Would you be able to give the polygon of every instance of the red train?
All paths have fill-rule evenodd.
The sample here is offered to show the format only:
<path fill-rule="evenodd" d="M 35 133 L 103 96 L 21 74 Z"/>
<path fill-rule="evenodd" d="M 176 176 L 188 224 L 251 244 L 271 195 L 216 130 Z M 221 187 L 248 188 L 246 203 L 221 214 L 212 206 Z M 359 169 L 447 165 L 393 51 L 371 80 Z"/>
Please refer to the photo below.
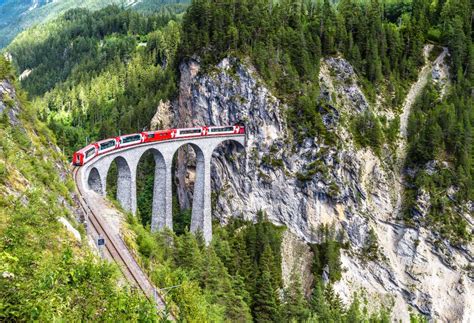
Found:
<path fill-rule="evenodd" d="M 107 139 L 94 143 L 90 144 L 73 154 L 73 164 L 77 166 L 82 166 L 97 156 L 118 149 L 134 145 L 152 142 L 194 137 L 211 136 L 219 136 L 237 134 L 245 134 L 245 127 L 242 125 L 236 125 L 232 126 L 211 126 L 191 128 L 175 129 L 152 131 L 126 135 Z"/>

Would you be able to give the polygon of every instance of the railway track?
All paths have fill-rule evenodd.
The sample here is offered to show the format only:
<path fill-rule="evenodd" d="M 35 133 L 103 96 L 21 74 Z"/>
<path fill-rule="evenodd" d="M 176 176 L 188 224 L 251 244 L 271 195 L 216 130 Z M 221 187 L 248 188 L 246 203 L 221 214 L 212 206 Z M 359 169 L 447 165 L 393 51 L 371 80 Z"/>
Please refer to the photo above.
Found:
<path fill-rule="evenodd" d="M 107 226 L 88 204 L 84 197 L 80 183 L 81 181 L 80 176 L 78 176 L 79 167 L 73 167 L 73 175 L 77 190 L 80 204 L 86 215 L 89 223 L 97 235 L 103 237 L 105 240 L 105 250 L 110 257 L 116 262 L 123 274 L 130 283 L 137 288 L 152 302 L 156 304 L 157 310 L 164 312 L 166 306 L 163 300 L 140 267 L 122 241 L 117 241 L 113 234 L 107 230 Z M 174 320 L 174 317 L 169 313 L 167 319 Z"/>

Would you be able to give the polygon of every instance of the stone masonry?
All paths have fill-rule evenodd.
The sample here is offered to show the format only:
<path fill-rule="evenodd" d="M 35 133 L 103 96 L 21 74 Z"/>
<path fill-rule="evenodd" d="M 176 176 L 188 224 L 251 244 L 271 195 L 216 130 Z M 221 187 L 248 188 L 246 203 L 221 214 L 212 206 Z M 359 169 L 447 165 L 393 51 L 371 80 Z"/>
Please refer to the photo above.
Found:
<path fill-rule="evenodd" d="M 104 196 L 106 192 L 106 178 L 111 165 L 115 160 L 118 168 L 117 193 L 117 200 L 124 209 L 135 214 L 137 209 L 136 177 L 139 161 L 145 152 L 151 151 L 155 160 L 155 170 L 151 228 L 153 232 L 164 228 L 172 229 L 172 160 L 179 148 L 188 144 L 192 146 L 196 155 L 196 176 L 192 209 L 191 232 L 201 231 L 206 242 L 210 242 L 212 238 L 211 203 L 211 171 L 210 167 L 212 155 L 217 146 L 228 140 L 234 141 L 245 147 L 245 135 L 231 135 L 229 136 L 193 138 L 186 138 L 169 141 L 149 143 L 120 149 L 97 157 L 81 168 L 82 183 L 88 183 L 86 189 L 90 189 Z"/>

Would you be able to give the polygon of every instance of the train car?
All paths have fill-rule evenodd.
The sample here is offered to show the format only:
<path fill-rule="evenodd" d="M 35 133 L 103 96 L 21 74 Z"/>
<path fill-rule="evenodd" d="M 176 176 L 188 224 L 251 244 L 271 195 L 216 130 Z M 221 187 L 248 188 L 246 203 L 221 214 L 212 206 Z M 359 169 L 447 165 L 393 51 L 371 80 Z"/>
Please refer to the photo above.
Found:
<path fill-rule="evenodd" d="M 172 138 L 185 138 L 194 137 L 205 136 L 207 133 L 207 127 L 198 127 L 194 128 L 173 129 Z"/>
<path fill-rule="evenodd" d="M 119 139 L 118 147 L 116 148 L 122 148 L 138 144 L 144 142 L 144 138 L 145 136 L 141 133 L 138 133 L 134 134 L 126 135 L 118 137 Z"/>
<path fill-rule="evenodd" d="M 244 125 L 240 125 L 238 124 L 234 126 L 235 130 L 235 134 L 245 134 L 245 130 L 246 130 Z"/>
<path fill-rule="evenodd" d="M 116 138 L 111 138 L 100 141 L 96 143 L 98 150 L 98 154 L 103 154 L 118 148 L 119 139 L 118 137 Z"/>
<path fill-rule="evenodd" d="M 245 127 L 238 125 L 234 125 L 236 126 L 212 126 L 207 128 L 207 135 L 222 135 L 241 134 L 245 134 Z"/>
<path fill-rule="evenodd" d="M 96 156 L 98 152 L 98 148 L 95 144 L 91 144 L 74 153 L 73 158 L 73 164 L 77 166 L 81 166 L 83 165 Z"/>
<path fill-rule="evenodd" d="M 102 140 L 96 143 L 91 144 L 73 154 L 73 164 L 77 166 L 81 166 L 97 156 L 117 149 L 140 144 L 145 143 L 183 138 L 199 137 L 204 136 L 222 136 L 236 134 L 245 134 L 245 126 L 242 124 L 237 124 L 233 126 L 216 126 L 175 129 L 151 131 L 133 134 Z"/>
<path fill-rule="evenodd" d="M 145 143 L 172 139 L 172 130 L 157 130 L 159 131 L 155 131 L 143 132 L 142 134 L 144 138 Z"/>

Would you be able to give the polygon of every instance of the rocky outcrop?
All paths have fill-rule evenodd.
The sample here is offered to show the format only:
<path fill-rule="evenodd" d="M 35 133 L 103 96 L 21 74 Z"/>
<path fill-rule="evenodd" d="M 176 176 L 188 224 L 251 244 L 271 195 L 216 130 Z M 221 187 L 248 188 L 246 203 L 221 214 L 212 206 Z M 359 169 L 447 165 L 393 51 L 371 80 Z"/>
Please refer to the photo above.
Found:
<path fill-rule="evenodd" d="M 19 126 L 20 124 L 18 116 L 20 112 L 20 109 L 16 95 L 16 92 L 13 86 L 6 80 L 0 80 L 0 114 L 6 113 L 8 115 L 8 119 L 9 123 L 13 126 Z"/>
<path fill-rule="evenodd" d="M 393 312 L 396 318 L 408 320 L 409 306 L 430 317 L 445 320 L 462 320 L 474 315 L 474 302 L 471 298 L 474 288 L 474 284 L 467 268 L 473 254 L 472 246 L 467 246 L 462 250 L 449 247 L 428 231 L 421 228 L 410 228 L 397 221 L 400 180 L 388 152 L 380 159 L 371 150 L 355 148 L 345 120 L 369 108 L 370 104 L 358 85 L 357 76 L 349 63 L 342 58 L 328 58 L 321 62 L 320 82 L 322 99 L 326 100 L 331 109 L 323 119 L 327 127 L 336 133 L 339 138 L 337 147 L 327 146 L 318 138 L 308 138 L 300 145 L 295 146 L 285 121 L 286 106 L 269 91 L 254 69 L 249 65 L 231 58 L 223 59 L 211 72 L 201 73 L 199 62 L 194 60 L 182 64 L 179 100 L 174 105 L 176 125 L 181 127 L 204 124 L 223 125 L 244 122 L 247 130 L 247 144 L 244 152 L 232 145 L 223 146 L 215 152 L 212 164 L 212 182 L 214 193 L 214 216 L 224 223 L 231 217 L 240 216 L 249 219 L 255 219 L 257 212 L 262 209 L 273 223 L 286 225 L 290 231 L 304 241 L 316 241 L 315 230 L 322 224 L 332 224 L 345 232 L 351 248 L 343 252 L 342 261 L 345 269 L 342 280 L 335 287 L 345 301 L 349 301 L 354 291 L 364 289 L 379 303 L 394 307 Z M 179 179 L 188 169 L 183 161 L 189 158 L 178 156 L 178 189 L 182 205 L 189 205 L 192 192 L 189 192 L 190 182 Z M 371 227 L 377 236 L 379 247 L 377 261 L 364 260 L 362 251 L 367 241 Z"/>
<path fill-rule="evenodd" d="M 282 278 L 285 288 L 289 287 L 295 276 L 300 282 L 305 296 L 310 297 L 312 290 L 312 286 L 314 279 L 312 274 L 313 254 L 310 247 L 305 242 L 295 235 L 286 230 L 283 234 L 281 246 L 282 262 Z"/>
<path fill-rule="evenodd" d="M 172 120 L 172 116 L 171 105 L 169 101 L 164 102 L 160 100 L 155 114 L 150 123 L 150 130 L 165 129 L 169 129 L 171 126 Z"/>

